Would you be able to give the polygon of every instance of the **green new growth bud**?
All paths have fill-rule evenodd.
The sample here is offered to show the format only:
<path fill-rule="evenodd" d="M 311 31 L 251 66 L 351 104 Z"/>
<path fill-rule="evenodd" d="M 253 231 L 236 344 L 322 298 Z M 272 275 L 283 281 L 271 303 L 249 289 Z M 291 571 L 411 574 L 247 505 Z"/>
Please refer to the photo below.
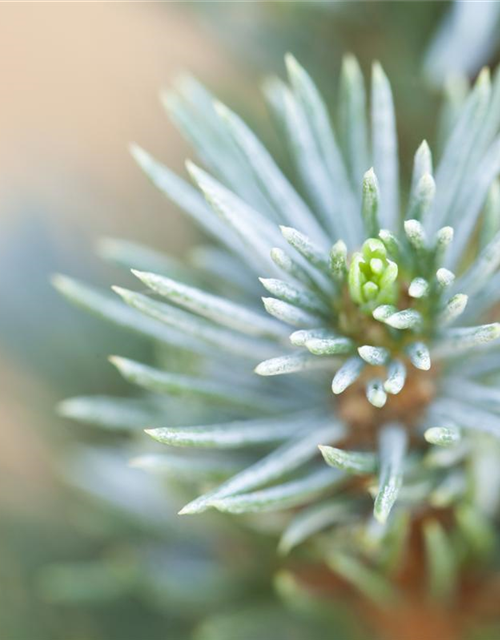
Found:
<path fill-rule="evenodd" d="M 380 275 L 380 286 L 381 290 L 387 291 L 395 282 L 397 278 L 398 274 L 398 268 L 397 264 L 389 260 L 388 261 L 385 269 Z M 385 304 L 386 303 L 392 302 L 392 295 L 390 300 L 384 300 Z"/>
<path fill-rule="evenodd" d="M 362 286 L 366 283 L 366 278 L 361 270 L 361 264 L 364 262 L 363 257 L 359 252 L 353 255 L 349 271 L 348 281 L 350 294 L 353 301 L 360 305 L 364 303 L 364 298 L 362 290 Z"/>
<path fill-rule="evenodd" d="M 368 238 L 364 243 L 362 247 L 362 252 L 365 259 L 367 262 L 373 258 L 380 258 L 385 259 L 387 256 L 387 252 L 385 247 L 382 241 L 376 238 Z"/>
<path fill-rule="evenodd" d="M 373 273 L 376 274 L 380 275 L 384 269 L 384 264 L 382 260 L 378 258 L 373 258 L 370 262 L 370 267 Z"/>
<path fill-rule="evenodd" d="M 361 252 L 354 253 L 351 261 L 348 280 L 350 293 L 352 300 L 361 306 L 366 313 L 372 313 L 374 309 L 381 305 L 393 305 L 397 299 L 396 281 L 398 274 L 398 265 L 387 257 L 387 250 L 383 242 L 376 238 L 370 238 L 364 242 Z"/>
<path fill-rule="evenodd" d="M 369 281 L 363 285 L 363 292 L 364 296 L 367 301 L 375 300 L 379 292 L 379 288 L 378 285 L 371 281 Z"/>

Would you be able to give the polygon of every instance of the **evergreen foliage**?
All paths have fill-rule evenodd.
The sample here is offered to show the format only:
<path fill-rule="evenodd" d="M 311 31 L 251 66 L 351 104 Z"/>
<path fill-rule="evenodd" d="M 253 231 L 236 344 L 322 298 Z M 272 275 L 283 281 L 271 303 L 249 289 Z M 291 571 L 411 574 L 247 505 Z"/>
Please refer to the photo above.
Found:
<path fill-rule="evenodd" d="M 330 567 L 374 599 L 391 598 L 394 592 L 379 571 L 389 572 L 415 521 L 421 522 L 432 594 L 448 599 L 462 564 L 478 561 L 491 546 L 492 521 L 499 507 L 500 476 L 494 472 L 500 456 L 500 325 L 496 320 L 499 299 L 500 231 L 500 73 L 483 72 L 460 104 L 445 105 L 440 138 L 446 141 L 436 164 L 425 140 L 417 150 L 407 198 L 401 198 L 395 113 L 390 84 L 379 64 L 373 65 L 370 106 L 361 70 L 352 56 L 345 59 L 340 84 L 337 127 L 312 79 L 293 57 L 287 56 L 288 84 L 278 80 L 266 83 L 266 95 L 295 167 L 295 180 L 288 178 L 250 128 L 195 80 L 186 79 L 162 101 L 175 122 L 196 149 L 205 168 L 187 163 L 194 187 L 134 145 L 131 153 L 154 184 L 216 243 L 195 252 L 190 265 L 181 267 L 128 241 L 105 242 L 102 253 L 130 269 L 150 295 L 116 287 L 114 298 L 65 277 L 55 277 L 55 286 L 72 301 L 110 321 L 167 346 L 167 358 L 150 365 L 115 356 L 109 360 L 126 380 L 144 391 L 140 399 L 80 398 L 64 402 L 62 414 L 107 428 L 145 432 L 168 449 L 139 454 L 133 463 L 154 473 L 160 470 L 206 490 L 183 507 L 181 514 L 197 514 L 210 509 L 237 514 L 283 511 L 287 514 L 279 547 L 283 554 L 312 537 Z"/>

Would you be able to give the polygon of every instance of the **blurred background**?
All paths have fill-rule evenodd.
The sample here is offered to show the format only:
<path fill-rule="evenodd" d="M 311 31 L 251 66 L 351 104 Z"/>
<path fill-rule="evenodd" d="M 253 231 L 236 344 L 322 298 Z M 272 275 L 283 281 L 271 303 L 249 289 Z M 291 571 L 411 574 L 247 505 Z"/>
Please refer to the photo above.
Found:
<path fill-rule="evenodd" d="M 236 624 L 240 638 L 312 638 L 314 631 L 302 610 L 296 620 L 274 603 L 268 576 L 274 561 L 273 543 L 264 535 L 255 542 L 268 574 L 253 570 L 246 534 L 227 522 L 232 570 L 221 575 L 219 558 L 224 539 L 210 518 L 204 524 L 203 539 L 196 535 L 196 523 L 175 518 L 176 505 L 138 471 L 128 468 L 125 459 L 95 455 L 85 447 L 103 436 L 58 419 L 53 408 L 59 399 L 78 394 L 127 392 L 105 359 L 112 352 L 141 355 L 148 347 L 67 306 L 49 286 L 50 274 L 61 272 L 99 284 L 124 283 L 124 275 L 101 262 L 94 253 L 97 239 L 108 236 L 135 240 L 181 258 L 199 237 L 189 223 L 155 191 L 131 160 L 127 145 L 135 140 L 179 173 L 191 152 L 162 111 L 157 94 L 182 72 L 191 72 L 255 126 L 273 137 L 258 87 L 268 73 L 283 74 L 283 55 L 289 50 L 309 69 L 327 97 L 332 95 L 343 53 L 354 52 L 367 72 L 373 59 L 380 59 L 391 79 L 397 108 L 404 172 L 421 138 L 434 136 L 436 108 L 445 75 L 462 73 L 472 79 L 482 64 L 496 64 L 500 47 L 500 3 L 397 2 L 206 2 L 196 3 L 0 3 L 0 377 L 0 639 L 5 640 L 119 640 L 195 637 L 200 640 L 234 640 Z M 337 611 L 337 639 L 363 637 L 363 628 L 345 612 Z M 239 626 L 237 613 L 245 602 L 259 611 L 260 628 Z M 194 584 L 209 585 L 213 599 L 191 593 Z M 136 568 L 144 563 L 152 568 L 146 579 Z M 291 591 L 283 578 L 281 592 Z"/>

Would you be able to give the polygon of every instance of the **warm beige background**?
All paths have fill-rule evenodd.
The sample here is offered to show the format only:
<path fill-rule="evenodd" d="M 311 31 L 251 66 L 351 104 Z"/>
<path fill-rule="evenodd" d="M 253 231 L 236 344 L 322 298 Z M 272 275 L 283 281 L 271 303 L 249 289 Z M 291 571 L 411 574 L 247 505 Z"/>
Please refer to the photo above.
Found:
<path fill-rule="evenodd" d="M 133 139 L 156 153 L 171 165 L 182 168 L 180 140 L 162 111 L 157 98 L 159 88 L 168 85 L 169 79 L 181 70 L 188 69 L 215 84 L 230 71 L 215 43 L 199 25 L 195 12 L 180 3 L 0 3 L 0 195 L 3 223 L 7 212 L 21 200 L 31 199 L 58 226 L 59 234 L 75 224 L 84 234 L 105 233 L 132 235 L 137 239 L 154 239 L 165 248 L 179 246 L 172 233 L 186 241 L 186 230 L 166 224 L 167 209 L 137 170 L 127 153 L 127 143 Z"/>
<path fill-rule="evenodd" d="M 61 317 L 66 305 L 50 291 L 46 262 L 39 264 L 39 229 L 43 227 L 57 251 L 55 269 L 93 279 L 100 268 L 92 257 L 93 243 L 98 236 L 113 235 L 141 241 L 181 254 L 194 230 L 155 190 L 131 160 L 126 146 L 133 139 L 181 172 L 188 149 L 166 117 L 158 101 L 158 92 L 180 71 L 188 69 L 213 86 L 227 84 L 233 72 L 213 38 L 203 29 L 193 9 L 176 3 L 39 3 L 0 3 L 0 242 L 14 252 L 18 263 L 7 265 L 20 282 L 1 293 L 1 312 L 19 316 L 19 335 L 27 321 L 37 330 L 27 332 L 25 362 L 20 362 L 3 335 L 0 344 L 0 498 L 17 510 L 30 510 L 33 500 L 51 495 L 51 445 L 47 438 L 47 421 L 54 432 L 62 428 L 52 413 L 57 389 L 30 361 L 30 345 L 39 330 L 38 351 L 48 350 L 44 357 L 77 362 L 78 358 L 62 338 L 58 354 L 44 346 L 44 324 L 53 324 L 62 335 L 70 329 Z M 106 358 L 95 358 L 95 370 L 107 374 Z M 31 296 L 43 305 L 43 317 L 38 321 L 38 307 L 27 304 Z M 21 268 L 37 282 L 16 273 Z M 19 229 L 28 209 L 29 215 L 21 233 Z M 93 262 L 93 275 L 84 276 Z M 72 323 L 80 321 L 75 311 Z"/>

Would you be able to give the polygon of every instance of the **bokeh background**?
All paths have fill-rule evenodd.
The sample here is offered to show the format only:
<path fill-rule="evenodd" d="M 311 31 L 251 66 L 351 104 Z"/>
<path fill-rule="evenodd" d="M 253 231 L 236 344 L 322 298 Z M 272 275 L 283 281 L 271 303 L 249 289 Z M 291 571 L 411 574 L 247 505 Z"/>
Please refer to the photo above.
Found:
<path fill-rule="evenodd" d="M 96 241 L 104 236 L 132 239 L 180 257 L 197 241 L 197 232 L 154 190 L 133 163 L 127 148 L 134 140 L 181 173 L 190 151 L 163 112 L 157 94 L 185 70 L 194 74 L 273 141 L 273 133 L 258 88 L 265 75 L 283 72 L 283 54 L 290 50 L 315 76 L 327 97 L 332 96 L 343 53 L 354 52 L 367 72 L 374 57 L 380 59 L 393 83 L 405 171 L 421 138 L 434 136 L 436 111 L 445 73 L 464 73 L 472 79 L 482 64 L 496 64 L 500 47 L 500 3 L 398 2 L 224 2 L 40 3 L 0 3 L 0 489 L 0 639 L 5 640 L 120 640 L 194 637 L 204 640 L 235 640 L 229 600 L 261 607 L 262 638 L 302 638 L 299 621 L 283 627 L 267 578 L 252 570 L 244 532 L 227 523 L 233 542 L 227 542 L 210 520 L 199 537 L 194 522 L 178 522 L 173 505 L 136 470 L 127 469 L 126 460 L 94 456 L 84 447 L 103 437 L 57 418 L 53 406 L 66 395 L 127 392 L 106 361 L 107 354 L 126 349 L 129 356 L 142 353 L 148 347 L 65 305 L 48 284 L 52 273 L 61 272 L 103 285 L 126 282 L 126 276 L 96 258 Z M 339 610 L 336 639 L 362 637 L 362 627 Z M 273 564 L 273 547 L 264 534 L 257 542 L 262 563 Z M 221 549 L 235 554 L 232 575 L 219 575 Z M 211 585 L 213 599 L 194 594 L 193 583 Z M 145 562 L 154 568 L 146 585 L 137 568 Z"/>

